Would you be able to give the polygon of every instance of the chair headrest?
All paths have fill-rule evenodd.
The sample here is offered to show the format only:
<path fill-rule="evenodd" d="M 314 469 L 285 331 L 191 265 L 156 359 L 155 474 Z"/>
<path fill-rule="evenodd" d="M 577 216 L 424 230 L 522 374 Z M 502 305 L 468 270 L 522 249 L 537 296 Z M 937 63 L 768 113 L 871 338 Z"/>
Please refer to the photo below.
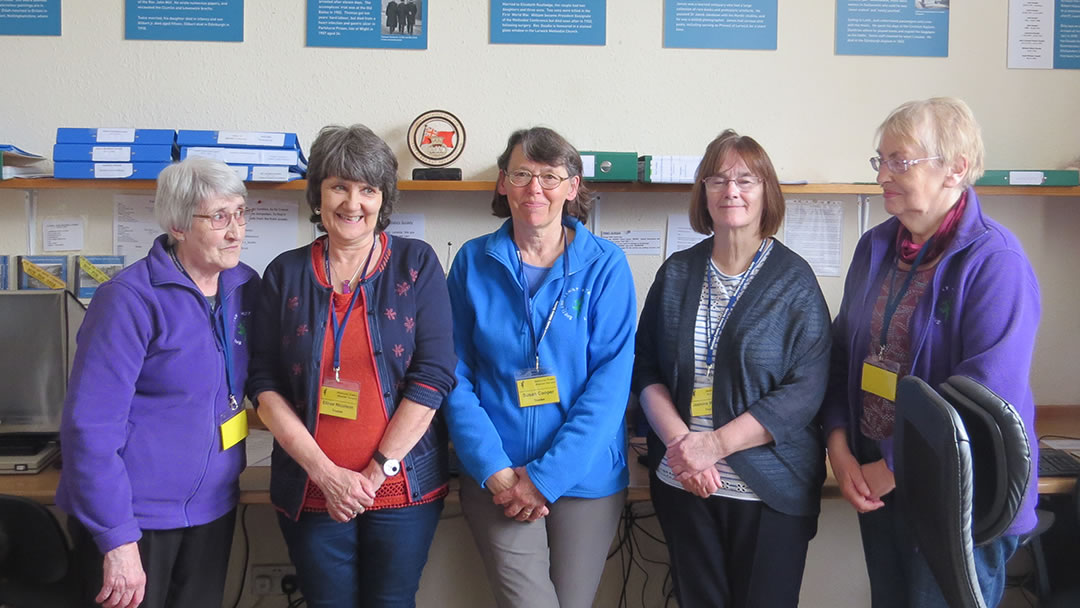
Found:
<path fill-rule="evenodd" d="M 993 540 L 1006 531 L 1018 515 L 1030 481 L 1033 463 L 1030 443 L 1022 420 L 1013 406 L 985 386 L 968 377 L 953 376 L 939 386 L 939 392 L 956 410 L 966 430 L 971 445 L 974 490 L 972 535 L 977 546 Z"/>
<path fill-rule="evenodd" d="M 66 540 L 60 527 L 54 516 L 42 505 L 25 498 L 0 494 L 0 526 L 4 531 L 3 554 L 0 554 L 0 576 L 29 583 L 54 583 L 63 579 L 68 567 L 68 553 Z"/>

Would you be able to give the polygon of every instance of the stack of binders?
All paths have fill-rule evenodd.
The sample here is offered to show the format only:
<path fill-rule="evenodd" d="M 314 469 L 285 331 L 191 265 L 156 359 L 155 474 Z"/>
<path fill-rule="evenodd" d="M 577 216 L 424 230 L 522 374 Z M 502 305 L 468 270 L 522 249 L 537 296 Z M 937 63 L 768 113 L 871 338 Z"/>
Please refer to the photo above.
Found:
<path fill-rule="evenodd" d="M 307 163 L 295 133 L 226 131 L 180 130 L 178 136 L 181 160 L 191 156 L 199 156 L 219 160 L 233 166 L 242 180 L 256 182 L 286 182 L 302 178 L 306 173 Z"/>
<path fill-rule="evenodd" d="M 159 173 L 176 159 L 176 132 L 170 129 L 98 128 L 58 128 L 56 142 L 53 151 L 55 177 L 63 179 L 156 179 Z"/>

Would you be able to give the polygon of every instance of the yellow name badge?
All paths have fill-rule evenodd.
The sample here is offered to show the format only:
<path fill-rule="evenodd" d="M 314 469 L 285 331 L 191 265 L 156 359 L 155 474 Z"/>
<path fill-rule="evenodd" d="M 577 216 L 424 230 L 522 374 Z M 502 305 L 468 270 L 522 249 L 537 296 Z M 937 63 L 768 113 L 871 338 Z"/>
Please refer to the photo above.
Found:
<path fill-rule="evenodd" d="M 691 407 L 691 416 L 711 416 L 713 409 L 712 405 L 713 395 L 713 387 L 702 387 L 694 390 L 692 394 Z"/>
<path fill-rule="evenodd" d="M 888 370 L 873 364 L 865 360 L 862 369 L 861 388 L 865 391 L 891 401 L 895 401 L 898 374 L 894 371 Z"/>
<path fill-rule="evenodd" d="M 560 402 L 556 376 L 552 375 L 542 375 L 516 379 L 519 399 L 519 404 L 521 408 L 551 403 Z"/>
<path fill-rule="evenodd" d="M 344 388 L 322 385 L 319 412 L 318 413 L 352 420 L 357 419 L 359 391 Z"/>
<path fill-rule="evenodd" d="M 246 409 L 241 409 L 238 413 L 227 420 L 220 425 L 220 430 L 222 441 L 222 450 L 227 450 L 235 445 L 247 437 L 249 433 L 248 418 Z"/>

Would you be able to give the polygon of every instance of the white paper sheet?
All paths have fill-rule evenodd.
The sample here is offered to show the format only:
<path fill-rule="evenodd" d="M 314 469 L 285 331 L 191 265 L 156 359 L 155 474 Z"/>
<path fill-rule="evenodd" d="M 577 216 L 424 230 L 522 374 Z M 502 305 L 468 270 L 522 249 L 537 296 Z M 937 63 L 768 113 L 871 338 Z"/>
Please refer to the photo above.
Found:
<path fill-rule="evenodd" d="M 665 259 L 677 251 L 683 250 L 689 248 L 708 237 L 707 235 L 703 235 L 696 232 L 690 227 L 689 221 L 689 217 L 685 214 L 670 214 L 668 218 L 667 233 L 667 239 L 665 255 Z"/>
<path fill-rule="evenodd" d="M 247 229 L 241 256 L 241 260 L 253 268 L 261 275 L 269 263 L 279 254 L 296 246 L 298 226 L 298 204 L 294 201 L 267 199 L 258 199 L 249 197 L 247 205 L 248 211 Z"/>
<path fill-rule="evenodd" d="M 153 195 L 115 194 L 114 199 L 113 254 L 125 256 L 125 265 L 129 265 L 133 262 L 146 256 L 155 238 L 163 232 L 155 219 L 153 209 L 154 199 Z"/>
<path fill-rule="evenodd" d="M 611 241 L 621 248 L 626 255 L 660 255 L 662 250 L 661 239 L 661 230 L 624 230 L 622 231 L 601 231 L 601 237 Z"/>
<path fill-rule="evenodd" d="M 396 213 L 391 215 L 390 220 L 390 225 L 387 227 L 386 232 L 397 237 L 411 238 L 420 240 L 424 240 L 426 227 L 424 214 L 414 213 Z"/>
<path fill-rule="evenodd" d="M 784 244 L 804 258 L 811 266 L 817 276 L 841 276 L 842 263 L 841 259 L 843 216 L 842 202 L 836 201 L 799 200 L 787 200 L 784 227 Z"/>
<path fill-rule="evenodd" d="M 43 220 L 42 224 L 43 246 L 43 251 L 47 252 L 70 251 L 81 251 L 84 247 L 84 225 L 82 220 L 77 218 L 56 218 Z"/>

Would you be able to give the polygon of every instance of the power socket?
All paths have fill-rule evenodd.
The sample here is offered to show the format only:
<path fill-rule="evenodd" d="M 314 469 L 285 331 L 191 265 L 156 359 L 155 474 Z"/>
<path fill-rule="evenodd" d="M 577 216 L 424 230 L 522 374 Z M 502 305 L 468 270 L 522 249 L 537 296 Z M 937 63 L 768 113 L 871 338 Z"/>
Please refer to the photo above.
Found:
<path fill-rule="evenodd" d="M 271 564 L 267 565 L 251 565 L 250 575 L 251 585 L 250 591 L 255 596 L 282 595 L 282 579 L 287 576 L 295 576 L 295 567 L 290 564 Z"/>

